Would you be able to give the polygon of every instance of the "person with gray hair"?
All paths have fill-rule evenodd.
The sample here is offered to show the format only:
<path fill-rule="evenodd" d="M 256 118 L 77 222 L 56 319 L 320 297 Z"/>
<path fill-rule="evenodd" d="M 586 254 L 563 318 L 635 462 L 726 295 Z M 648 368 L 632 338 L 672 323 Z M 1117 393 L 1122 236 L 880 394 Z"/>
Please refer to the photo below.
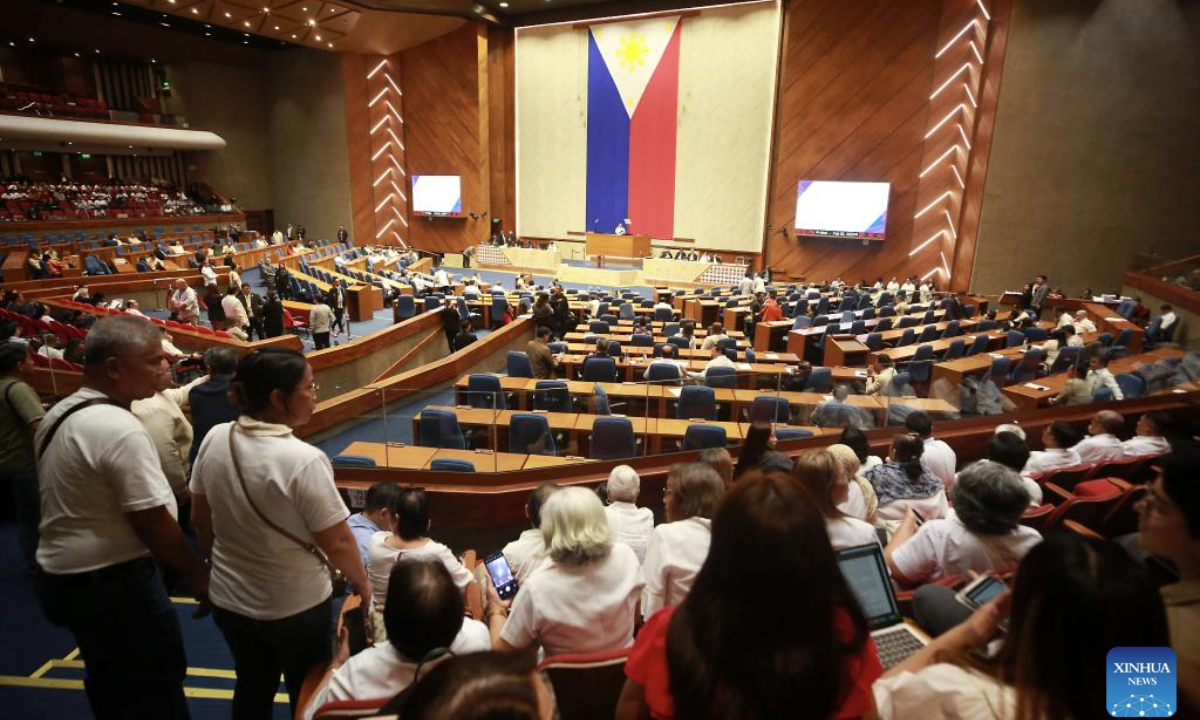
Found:
<path fill-rule="evenodd" d="M 602 502 L 594 492 L 580 487 L 564 487 L 551 494 L 541 511 L 541 526 L 549 559 L 528 577 L 512 601 L 501 600 L 492 584 L 488 586 L 488 605 L 485 613 L 495 650 L 523 649 L 539 642 L 546 656 L 594 653 L 623 649 L 632 645 L 636 605 L 643 585 L 638 559 L 627 545 L 614 543 Z"/>
<path fill-rule="evenodd" d="M 176 498 L 160 464 L 151 435 L 130 411 L 132 402 L 153 396 L 169 367 L 163 355 L 157 328 L 144 318 L 112 315 L 96 322 L 86 338 L 82 388 L 51 408 L 35 433 L 43 517 L 37 554 L 36 595 L 45 615 L 54 624 L 68 628 L 75 637 L 86 666 L 85 690 L 93 713 L 98 718 L 121 717 L 188 718 L 183 682 L 187 666 L 178 617 L 172 606 L 159 568 L 160 563 L 184 579 L 201 604 L 199 614 L 208 612 L 208 572 L 189 547 L 177 520 Z"/>
<path fill-rule="evenodd" d="M 604 508 L 616 542 L 623 543 L 632 548 L 640 563 L 644 560 L 648 543 L 654 528 L 654 514 L 649 508 L 637 507 L 636 503 L 640 490 L 640 479 L 636 471 L 628 465 L 619 465 L 611 471 L 606 487 L 609 505 Z"/>
<path fill-rule="evenodd" d="M 229 395 L 232 378 L 237 368 L 238 356 L 234 349 L 227 347 L 211 347 L 204 352 L 203 362 L 208 374 L 203 382 L 193 386 L 187 394 L 187 401 L 191 409 L 193 436 L 188 459 L 189 464 L 194 462 L 204 438 L 212 428 L 219 424 L 236 420 L 241 412 Z"/>
<path fill-rule="evenodd" d="M 664 505 L 667 522 L 655 528 L 649 543 L 643 568 L 646 583 L 642 598 L 641 613 L 647 619 L 661 608 L 679 604 L 688 595 L 697 574 L 707 557 L 711 538 L 711 520 L 725 493 L 725 485 L 718 473 L 709 466 L 698 463 L 684 463 L 671 466 L 664 492 Z"/>
<path fill-rule="evenodd" d="M 1020 426 L 1014 423 L 1004 423 L 994 427 L 994 434 L 997 435 L 1003 432 L 1010 432 L 1018 436 L 1022 441 L 1026 440 L 1026 434 L 1024 429 Z"/>
<path fill-rule="evenodd" d="M 959 474 L 951 493 L 955 513 L 949 518 L 930 520 L 918 526 L 916 518 L 910 511 L 884 550 L 894 580 L 902 586 L 912 586 L 956 575 L 969 578 L 972 572 L 1000 571 L 1015 566 L 1028 551 L 1043 539 L 1038 531 L 1019 523 L 1031 499 L 1015 470 L 995 462 L 981 460 L 970 465 Z"/>

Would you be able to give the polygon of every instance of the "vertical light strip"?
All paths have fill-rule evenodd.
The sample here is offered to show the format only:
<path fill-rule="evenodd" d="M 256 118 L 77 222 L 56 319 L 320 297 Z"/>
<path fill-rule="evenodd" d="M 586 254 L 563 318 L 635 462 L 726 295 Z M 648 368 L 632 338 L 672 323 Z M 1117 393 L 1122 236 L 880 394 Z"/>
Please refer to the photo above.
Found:
<path fill-rule="evenodd" d="M 977 0 L 977 4 L 984 16 L 985 20 L 990 21 L 991 17 L 983 3 L 982 0 Z"/>
<path fill-rule="evenodd" d="M 957 126 L 958 131 L 964 142 L 968 151 L 968 152 L 972 149 L 971 144 L 965 132 L 961 123 L 960 122 Z"/>
<path fill-rule="evenodd" d="M 965 183 L 961 175 L 955 166 L 952 164 L 950 167 L 960 186 L 960 188 L 965 190 Z"/>
<path fill-rule="evenodd" d="M 978 104 L 968 84 L 964 82 L 963 84 L 963 88 L 966 93 L 969 100 L 973 108 L 978 109 Z"/>
<path fill-rule="evenodd" d="M 377 204 L 374 209 L 378 224 L 381 220 L 378 213 L 387 213 L 389 208 L 394 217 L 388 217 L 377 233 L 376 239 L 382 239 L 398 219 L 406 228 L 408 224 L 401 207 L 397 206 L 399 202 L 408 203 L 402 187 L 396 183 L 394 172 L 405 175 L 405 169 L 396 156 L 395 150 L 406 151 L 403 142 L 389 124 L 393 120 L 403 125 L 403 118 L 391 100 L 387 99 L 388 93 L 394 91 L 398 98 L 403 96 L 402 90 L 389 71 L 389 60 L 384 58 L 367 74 L 369 99 L 367 103 L 368 110 L 383 102 L 387 112 L 372 126 L 369 134 L 373 137 L 382 127 L 386 132 L 386 137 L 380 136 L 378 141 L 371 139 L 371 163 L 387 158 L 387 165 L 384 171 L 373 183 L 373 191 L 376 195 Z M 398 232 L 392 230 L 390 234 L 401 247 L 408 247 Z M 383 71 L 380 81 L 370 82 L 382 69 Z M 391 189 L 381 186 L 386 180 Z"/>
<path fill-rule="evenodd" d="M 951 274 L 944 252 L 939 252 L 944 270 L 948 281 L 951 277 Z"/>

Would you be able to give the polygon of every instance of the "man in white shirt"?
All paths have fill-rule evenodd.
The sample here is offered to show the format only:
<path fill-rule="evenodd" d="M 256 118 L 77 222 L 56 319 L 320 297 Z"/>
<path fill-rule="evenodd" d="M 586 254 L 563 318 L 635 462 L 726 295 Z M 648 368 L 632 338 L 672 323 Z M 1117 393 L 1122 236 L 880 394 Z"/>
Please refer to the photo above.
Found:
<path fill-rule="evenodd" d="M 670 312 L 674 317 L 674 307 L 668 302 L 664 300 L 661 300 L 654 305 L 655 316 L 661 312 Z"/>
<path fill-rule="evenodd" d="M 908 415 L 905 421 L 906 428 L 920 437 L 924 444 L 924 451 L 922 457 L 922 463 L 935 475 L 941 479 L 947 491 L 954 485 L 956 474 L 956 455 L 952 448 L 945 442 L 932 437 L 932 421 L 927 414 L 921 411 L 917 411 Z"/>
<path fill-rule="evenodd" d="M 334 314 L 322 295 L 318 295 L 315 303 L 310 312 L 309 323 L 310 331 L 314 344 L 314 350 L 320 350 L 330 347 L 330 335 L 334 319 Z"/>
<path fill-rule="evenodd" d="M 754 294 L 766 292 L 766 282 L 764 273 L 760 273 L 754 277 Z"/>
<path fill-rule="evenodd" d="M 183 577 L 207 613 L 208 573 L 189 547 L 176 518 L 176 498 L 164 476 L 150 435 L 128 410 L 133 401 L 151 397 L 168 367 L 163 357 L 157 328 L 144 319 L 127 316 L 101 318 L 91 329 L 85 342 L 85 363 L 82 388 L 51 409 L 35 433 L 42 513 L 38 551 L 37 598 L 49 621 L 72 631 L 86 666 L 87 699 L 96 717 L 187 718 L 183 684 L 187 665 L 177 615 L 168 598 L 159 563 Z"/>
<path fill-rule="evenodd" d="M 746 275 L 739 281 L 738 290 L 739 295 L 746 296 L 754 293 L 754 279 L 751 272 L 747 271 Z"/>
<path fill-rule="evenodd" d="M 681 379 L 687 376 L 687 363 L 677 359 L 677 352 L 675 346 L 668 343 L 662 347 L 663 356 L 651 360 L 643 374 L 643 379 L 648 380 L 652 379 L 651 369 L 657 366 L 670 366 L 675 368 L 679 371 L 677 377 Z M 667 371 L 667 375 L 671 375 L 671 371 Z"/>
<path fill-rule="evenodd" d="M 1067 422 L 1057 421 L 1046 427 L 1041 437 L 1045 450 L 1032 452 L 1021 474 L 1026 477 L 1034 477 L 1065 468 L 1082 465 L 1081 457 L 1071 448 L 1079 439 L 1079 433 Z"/>
<path fill-rule="evenodd" d="M 718 322 L 714 322 L 710 327 L 707 335 L 700 346 L 702 350 L 710 350 L 721 341 L 730 338 L 724 331 L 723 323 Z"/>
<path fill-rule="evenodd" d="M 144 314 L 140 310 L 138 301 L 134 299 L 130 299 L 125 302 L 124 313 L 140 317 L 144 317 Z"/>
<path fill-rule="evenodd" d="M 239 288 L 231 284 L 228 289 L 226 295 L 222 298 L 221 305 L 227 321 L 232 321 L 231 325 L 245 331 L 249 326 L 249 320 L 246 308 L 238 298 L 237 293 Z"/>
<path fill-rule="evenodd" d="M 1073 316 L 1061 306 L 1056 306 L 1053 311 L 1057 317 L 1056 330 L 1073 324 Z"/>
<path fill-rule="evenodd" d="M 1142 414 L 1136 425 L 1136 435 L 1123 443 L 1124 457 L 1139 457 L 1163 455 L 1171 452 L 1171 447 L 1163 436 L 1170 426 L 1171 420 L 1169 415 L 1161 411 L 1153 411 Z"/>
<path fill-rule="evenodd" d="M 443 268 L 439 268 L 434 274 L 434 286 L 440 289 L 444 292 L 449 292 L 451 283 L 448 273 Z"/>
<path fill-rule="evenodd" d="M 1097 328 L 1093 321 L 1089 318 L 1086 310 L 1081 309 L 1076 311 L 1073 324 L 1078 334 L 1089 334 L 1097 332 Z"/>
<path fill-rule="evenodd" d="M 1161 314 L 1159 320 L 1159 328 L 1158 330 L 1159 338 L 1165 337 L 1172 332 L 1172 328 L 1177 321 L 1177 316 L 1173 311 L 1172 306 L 1165 304 L 1160 307 Z"/>
<path fill-rule="evenodd" d="M 701 381 L 706 378 L 710 369 L 717 367 L 736 369 L 736 364 L 726 355 L 725 351 L 716 346 L 710 348 L 712 355 L 710 359 L 705 365 L 703 371 L 699 372 L 687 371 L 687 376 L 695 380 Z"/>
<path fill-rule="evenodd" d="M 1074 449 L 1083 463 L 1094 464 L 1119 460 L 1124 456 L 1124 446 L 1117 436 L 1124 428 L 1124 419 L 1118 412 L 1103 409 L 1094 415 L 1088 427 L 1089 436 L 1075 445 Z"/>
<path fill-rule="evenodd" d="M 131 404 L 131 411 L 147 430 L 153 440 L 162 470 L 176 498 L 182 517 L 186 518 L 183 508 L 190 505 L 190 494 L 187 487 L 190 470 L 189 455 L 193 439 L 193 429 L 184 411 L 188 404 L 189 393 L 192 388 L 208 380 L 208 376 L 202 376 L 179 388 L 172 387 L 173 383 L 171 373 L 161 373 L 158 391 L 148 398 L 136 400 Z"/>
<path fill-rule="evenodd" d="M 640 478 L 634 469 L 627 465 L 620 465 L 612 470 L 606 486 L 608 501 L 605 511 L 614 537 L 614 541 L 628 545 L 634 552 L 640 563 L 644 561 L 647 547 L 654 528 L 654 513 L 648 508 L 635 505 L 640 491 Z"/>
<path fill-rule="evenodd" d="M 502 552 L 518 583 L 522 583 L 540 564 L 546 557 L 545 543 L 540 527 L 541 520 L 540 511 L 546 500 L 558 489 L 557 485 L 545 483 L 534 489 L 531 493 L 525 507 L 525 513 L 532 527 L 522 532 L 518 539 L 509 543 L 503 548 Z"/>
<path fill-rule="evenodd" d="M 390 577 L 382 617 L 383 627 L 376 627 L 377 634 L 387 637 L 353 656 L 348 656 L 349 649 L 343 646 L 343 664 L 328 673 L 318 685 L 309 704 L 304 709 L 303 720 L 310 720 L 323 705 L 331 702 L 355 700 L 387 700 L 416 681 L 418 668 L 425 672 L 448 657 L 490 651 L 492 646 L 487 626 L 476 620 L 462 617 L 462 595 L 441 563 L 405 562 L 398 564 Z M 426 660 L 427 655 L 440 648 L 448 648 L 451 652 Z M 421 628 L 421 632 L 410 632 L 410 628 Z"/>
<path fill-rule="evenodd" d="M 215 271 L 207 260 L 202 262 L 200 268 L 200 272 L 204 280 L 204 285 L 218 285 L 218 279 Z"/>
<path fill-rule="evenodd" d="M 197 324 L 199 312 L 199 303 L 195 291 L 182 279 L 176 279 L 174 287 L 168 298 L 168 309 L 175 320 L 181 323 Z"/>
<path fill-rule="evenodd" d="M 1089 369 L 1086 379 L 1090 389 L 1093 394 L 1102 388 L 1108 388 L 1112 393 L 1114 400 L 1119 401 L 1124 399 L 1123 393 L 1112 374 L 1108 369 L 1109 358 L 1106 352 L 1102 351 L 1092 357 L 1089 363 Z"/>

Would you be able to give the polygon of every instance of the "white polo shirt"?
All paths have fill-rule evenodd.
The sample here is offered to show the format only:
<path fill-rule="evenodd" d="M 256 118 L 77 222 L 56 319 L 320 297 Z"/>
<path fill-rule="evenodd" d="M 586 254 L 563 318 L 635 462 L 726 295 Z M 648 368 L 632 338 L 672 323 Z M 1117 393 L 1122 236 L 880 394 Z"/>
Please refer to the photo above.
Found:
<path fill-rule="evenodd" d="M 469 585 L 473 580 L 473 576 L 444 544 L 426 538 L 426 542 L 422 547 L 402 550 L 390 546 L 386 541 L 394 535 L 387 530 L 373 535 L 368 546 L 367 574 L 372 586 L 373 599 L 376 607 L 382 607 L 385 602 L 390 575 L 395 565 L 402 560 L 409 561 L 441 562 L 450 574 L 455 583 L 460 589 Z"/>
<path fill-rule="evenodd" d="M 956 515 L 945 519 L 931 520 L 923 524 L 917 532 L 893 553 L 892 558 L 897 568 L 905 577 L 914 582 L 934 581 L 957 574 L 969 578 L 969 571 L 981 572 L 1015 566 L 1028 551 L 1042 540 L 1040 532 L 1021 524 L 1009 534 L 1001 536 L 979 536 L 969 531 Z"/>
<path fill-rule="evenodd" d="M 112 405 L 96 405 L 75 412 L 58 428 L 45 456 L 38 463 L 42 515 L 36 559 L 41 568 L 51 574 L 72 574 L 96 570 L 148 555 L 150 551 L 135 534 L 125 514 L 166 506 L 173 517 L 178 513 L 174 495 L 161 469 L 153 441 L 142 424 L 128 410 Z M 83 387 L 54 406 L 43 419 L 34 437 L 34 448 L 40 448 L 43 438 L 68 409 L 89 399 L 106 397 L 101 391 Z"/>
<path fill-rule="evenodd" d="M 644 561 L 648 544 L 654 529 L 654 513 L 648 508 L 638 507 L 632 503 L 618 501 L 608 505 L 605 509 L 615 542 L 626 544 L 632 549 L 640 562 Z"/>
<path fill-rule="evenodd" d="M 549 558 L 526 580 L 516 597 L 500 638 L 518 649 L 539 641 L 547 657 L 566 654 L 584 654 L 623 649 L 632 645 L 635 609 L 643 586 L 642 575 L 636 556 L 629 547 L 618 543 L 605 558 L 580 566 L 562 565 Z"/>
<path fill-rule="evenodd" d="M 1033 476 L 1040 475 L 1060 469 L 1082 464 L 1080 457 L 1073 449 L 1049 448 L 1045 450 L 1032 452 L 1022 472 L 1022 476 Z"/>
<path fill-rule="evenodd" d="M 403 656 L 386 641 L 365 649 L 348 659 L 331 677 L 324 689 L 314 697 L 305 710 L 304 719 L 310 720 L 321 706 L 331 702 L 353 700 L 388 700 L 414 682 L 417 663 Z M 454 656 L 491 651 L 491 641 L 487 626 L 476 620 L 464 618 L 463 625 L 449 648 Z M 422 677 L 447 656 L 426 663 L 422 668 Z"/>
<path fill-rule="evenodd" d="M 191 491 L 205 496 L 211 508 L 214 539 L 209 597 L 217 607 L 259 620 L 277 620 L 314 607 L 330 596 L 332 590 L 327 569 L 312 554 L 266 525 L 249 505 L 233 466 L 228 436 L 235 423 L 223 423 L 211 428 L 202 443 L 193 468 Z M 235 441 L 246 487 L 255 505 L 275 523 L 298 538 L 312 544 L 314 534 L 345 521 L 350 514 L 336 488 L 329 459 L 323 451 L 294 437 L 287 426 L 259 422 L 244 416 L 238 420 Z"/>
<path fill-rule="evenodd" d="M 943 441 L 932 437 L 924 440 L 924 446 L 922 461 L 927 468 L 942 481 L 947 491 L 953 486 L 956 475 L 956 455 L 951 447 Z"/>
<path fill-rule="evenodd" d="M 662 524 L 655 528 L 649 543 L 643 567 L 645 586 L 642 596 L 642 616 L 648 618 L 661 608 L 679 604 L 687 595 L 700 568 L 706 560 L 711 542 L 711 519 L 694 517 L 684 520 Z"/>
<path fill-rule="evenodd" d="M 826 526 L 832 548 L 838 550 L 879 542 L 878 534 L 873 526 L 859 519 L 849 516 L 840 518 L 826 519 Z"/>
<path fill-rule="evenodd" d="M 1126 457 L 1139 457 L 1161 455 L 1171 452 L 1170 444 L 1162 437 L 1148 436 L 1135 436 L 1123 442 L 1123 449 Z"/>
<path fill-rule="evenodd" d="M 1015 688 L 1003 684 L 988 676 L 951 663 L 935 663 L 914 672 L 905 671 L 893 676 L 879 678 L 872 686 L 877 711 L 881 720 L 894 720 L 919 716 L 924 720 L 992 720 L 1014 717 L 1017 705 L 1017 694 Z"/>
<path fill-rule="evenodd" d="M 1118 460 L 1122 459 L 1125 454 L 1123 443 L 1116 437 L 1108 433 L 1103 433 L 1085 438 L 1072 447 L 1078 455 L 1082 462 L 1093 464 Z"/>
<path fill-rule="evenodd" d="M 517 540 L 509 543 L 503 548 L 502 552 L 519 584 L 523 583 L 525 578 L 531 573 L 544 558 L 546 553 L 545 541 L 540 529 L 532 528 L 523 531 Z"/>

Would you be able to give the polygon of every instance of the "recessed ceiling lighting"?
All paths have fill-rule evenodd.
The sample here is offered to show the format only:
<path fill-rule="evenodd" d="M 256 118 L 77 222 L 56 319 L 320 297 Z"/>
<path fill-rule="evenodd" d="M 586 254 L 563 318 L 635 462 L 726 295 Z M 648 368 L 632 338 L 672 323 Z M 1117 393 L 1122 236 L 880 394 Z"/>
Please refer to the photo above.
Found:
<path fill-rule="evenodd" d="M 317 35 L 316 34 L 315 39 L 317 42 L 321 41 L 321 36 Z"/>
<path fill-rule="evenodd" d="M 169 0 L 167 1 L 171 4 L 176 4 L 176 0 Z"/>
<path fill-rule="evenodd" d="M 78 52 L 75 52 L 74 55 L 75 57 L 79 57 L 82 55 Z"/>
<path fill-rule="evenodd" d="M 244 45 L 248 45 L 249 43 L 249 41 L 248 40 L 244 40 L 243 43 Z"/>
<path fill-rule="evenodd" d="M 164 22 L 160 22 L 159 25 L 168 28 L 170 28 L 170 25 L 168 23 Z"/>
<path fill-rule="evenodd" d="M 155 58 L 151 58 L 150 61 L 152 64 L 157 62 Z"/>
<path fill-rule="evenodd" d="M 509 3 L 505 2 L 500 2 L 498 7 L 505 8 L 509 7 Z"/>
<path fill-rule="evenodd" d="M 251 25 L 249 21 L 244 21 L 244 23 L 243 23 L 245 27 L 250 27 L 250 25 Z"/>
<path fill-rule="evenodd" d="M 120 12 L 113 11 L 112 10 L 111 15 L 118 17 L 120 17 L 122 16 Z"/>
<path fill-rule="evenodd" d="M 307 7 L 302 7 L 302 11 L 307 12 Z"/>
<path fill-rule="evenodd" d="M 12 41 L 10 41 L 9 44 L 11 47 L 15 47 L 16 45 L 16 43 Z"/>
<path fill-rule="evenodd" d="M 190 11 L 194 14 L 199 14 L 197 8 L 193 7 Z"/>
<path fill-rule="evenodd" d="M 207 37 L 212 37 L 212 33 L 206 32 L 205 35 Z"/>
<path fill-rule="evenodd" d="M 314 19 L 309 19 L 306 23 L 310 26 L 315 26 L 316 24 L 316 20 Z"/>
<path fill-rule="evenodd" d="M 225 13 L 224 11 L 224 16 L 227 18 L 231 18 L 231 13 L 226 11 Z"/>
<path fill-rule="evenodd" d="M 327 43 L 327 45 L 329 48 L 333 48 L 333 43 L 329 42 L 331 43 Z"/>
<path fill-rule="evenodd" d="M 32 43 L 35 42 L 35 38 L 30 37 L 29 39 L 28 37 L 28 42 Z"/>
<path fill-rule="evenodd" d="M 265 13 L 269 13 L 269 7 L 265 7 L 261 10 Z"/>
<path fill-rule="evenodd" d="M 281 28 L 277 25 L 273 26 L 273 28 L 275 31 L 279 31 L 280 29 Z"/>
<path fill-rule="evenodd" d="M 291 37 L 292 39 L 296 39 L 296 35 L 294 34 L 292 34 Z"/>
<path fill-rule="evenodd" d="M 101 51 L 99 49 L 95 49 L 94 51 L 96 54 L 100 54 Z"/>
<path fill-rule="evenodd" d="M 250 36 L 250 34 L 246 33 L 244 33 L 244 37 L 249 38 Z"/>
<path fill-rule="evenodd" d="M 73 144 L 74 143 L 69 141 L 66 143 L 68 146 L 72 146 Z"/>

